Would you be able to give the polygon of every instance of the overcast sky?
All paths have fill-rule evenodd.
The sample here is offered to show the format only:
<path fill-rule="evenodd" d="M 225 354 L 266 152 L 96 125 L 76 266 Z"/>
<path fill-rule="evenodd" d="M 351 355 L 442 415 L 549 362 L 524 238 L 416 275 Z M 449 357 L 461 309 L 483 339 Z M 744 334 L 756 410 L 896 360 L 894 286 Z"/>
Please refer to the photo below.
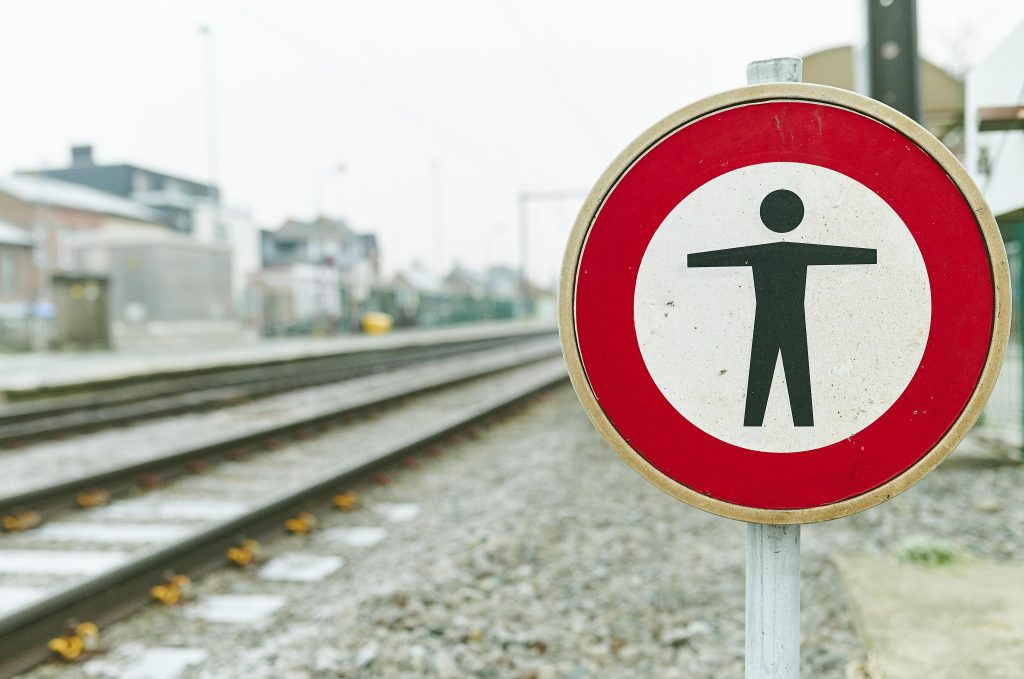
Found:
<path fill-rule="evenodd" d="M 69 144 L 93 143 L 99 163 L 128 162 L 200 179 L 210 176 L 206 45 L 198 27 L 210 25 L 214 57 L 218 179 L 230 204 L 248 209 L 263 226 L 276 227 L 286 216 L 311 217 L 319 200 L 327 213 L 347 218 L 356 229 L 378 232 L 388 272 L 419 258 L 431 265 L 459 260 L 472 266 L 516 262 L 516 196 L 522 191 L 586 191 L 615 155 L 650 124 L 693 100 L 743 84 L 745 64 L 754 59 L 811 52 L 863 40 L 861 0 L 768 2 L 634 2 L 477 0 L 377 2 L 191 2 L 40 1 L 0 4 L 0 63 L 4 64 L 5 101 L 0 136 L 0 171 L 66 164 Z M 957 70 L 984 57 L 1024 16 L 1021 0 L 918 0 L 920 45 L 925 57 Z M 533 204 L 530 211 L 531 275 L 545 283 L 554 279 L 565 238 L 580 200 Z"/>

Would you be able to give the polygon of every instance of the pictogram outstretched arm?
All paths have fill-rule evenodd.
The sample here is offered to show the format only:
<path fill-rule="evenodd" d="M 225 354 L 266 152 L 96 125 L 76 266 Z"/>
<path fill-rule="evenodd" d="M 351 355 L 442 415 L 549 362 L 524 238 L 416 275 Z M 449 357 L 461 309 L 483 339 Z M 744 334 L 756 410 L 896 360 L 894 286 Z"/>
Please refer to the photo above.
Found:
<path fill-rule="evenodd" d="M 752 265 L 755 254 L 762 249 L 760 245 L 741 247 L 687 254 L 687 267 L 713 267 L 746 266 Z"/>

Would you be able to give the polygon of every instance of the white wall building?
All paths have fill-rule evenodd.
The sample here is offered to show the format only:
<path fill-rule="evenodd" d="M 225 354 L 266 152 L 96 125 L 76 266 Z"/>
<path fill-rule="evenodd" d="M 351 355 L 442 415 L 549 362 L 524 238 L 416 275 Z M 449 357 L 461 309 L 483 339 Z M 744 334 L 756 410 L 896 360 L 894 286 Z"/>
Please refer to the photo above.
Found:
<path fill-rule="evenodd" d="M 247 308 L 249 301 L 248 293 L 254 277 L 261 271 L 260 230 L 253 220 L 249 212 L 245 210 L 206 203 L 196 206 L 193 210 L 193 229 L 192 236 L 197 242 L 213 245 L 225 246 L 231 251 L 230 272 L 231 287 L 234 309 L 238 317 L 243 319 L 250 316 L 252 310 Z"/>
<path fill-rule="evenodd" d="M 983 108 L 1004 107 L 1021 107 L 1024 103 L 1024 23 L 1021 23 L 987 58 L 972 69 L 967 76 L 965 116 L 966 140 L 966 166 L 978 184 L 997 218 L 1024 219 L 1024 129 L 985 132 L 979 131 L 979 110 Z"/>

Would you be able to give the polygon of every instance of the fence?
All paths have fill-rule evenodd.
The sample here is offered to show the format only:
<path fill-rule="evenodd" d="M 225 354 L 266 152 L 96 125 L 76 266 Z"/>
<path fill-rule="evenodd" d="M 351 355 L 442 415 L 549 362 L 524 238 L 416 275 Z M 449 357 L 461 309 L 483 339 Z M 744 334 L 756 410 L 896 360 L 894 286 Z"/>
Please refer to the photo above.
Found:
<path fill-rule="evenodd" d="M 996 439 L 1009 447 L 1021 449 L 1024 444 L 1024 368 L 1021 325 L 1021 295 L 1022 255 L 1020 241 L 1009 241 L 1006 245 L 1013 290 L 1013 301 L 1009 342 L 1004 363 L 992 395 L 979 422 L 980 434 Z"/>
<path fill-rule="evenodd" d="M 0 316 L 0 352 L 26 351 L 32 348 L 34 337 L 37 331 L 36 325 L 39 321 L 30 317 L 17 317 L 13 318 Z"/>

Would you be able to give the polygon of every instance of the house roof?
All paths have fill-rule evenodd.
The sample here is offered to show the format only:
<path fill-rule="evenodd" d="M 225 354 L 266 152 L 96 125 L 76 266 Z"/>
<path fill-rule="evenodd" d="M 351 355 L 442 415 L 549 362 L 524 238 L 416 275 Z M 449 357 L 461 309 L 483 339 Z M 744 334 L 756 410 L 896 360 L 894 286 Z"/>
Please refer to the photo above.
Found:
<path fill-rule="evenodd" d="M 433 293 L 440 292 L 443 288 L 443 279 L 435 273 L 419 265 L 414 264 L 406 269 L 402 270 L 395 276 L 394 283 L 399 284 L 403 283 L 420 292 L 428 292 Z"/>
<path fill-rule="evenodd" d="M 0 219 L 0 244 L 31 247 L 33 240 L 31 234 L 26 230 L 4 221 Z"/>
<path fill-rule="evenodd" d="M 362 233 L 358 234 L 355 234 L 355 239 L 363 243 L 366 247 L 367 251 L 374 251 L 378 249 L 377 239 L 375 233 Z"/>
<path fill-rule="evenodd" d="M 319 237 L 332 236 L 342 242 L 354 236 L 351 230 L 343 220 L 334 220 L 321 217 L 312 222 L 290 219 L 275 231 L 268 231 L 272 239 L 282 241 L 306 240 L 315 236 Z"/>
<path fill-rule="evenodd" d="M 41 176 L 16 175 L 8 177 L 0 178 L 0 191 L 13 196 L 25 202 L 54 206 L 154 223 L 162 223 L 159 214 L 155 211 L 136 202 L 81 185 Z"/>
<path fill-rule="evenodd" d="M 488 284 L 488 278 L 487 273 L 473 270 L 456 264 L 445 280 L 450 281 L 454 281 L 461 278 L 465 283 L 475 286 L 484 287 Z"/>

